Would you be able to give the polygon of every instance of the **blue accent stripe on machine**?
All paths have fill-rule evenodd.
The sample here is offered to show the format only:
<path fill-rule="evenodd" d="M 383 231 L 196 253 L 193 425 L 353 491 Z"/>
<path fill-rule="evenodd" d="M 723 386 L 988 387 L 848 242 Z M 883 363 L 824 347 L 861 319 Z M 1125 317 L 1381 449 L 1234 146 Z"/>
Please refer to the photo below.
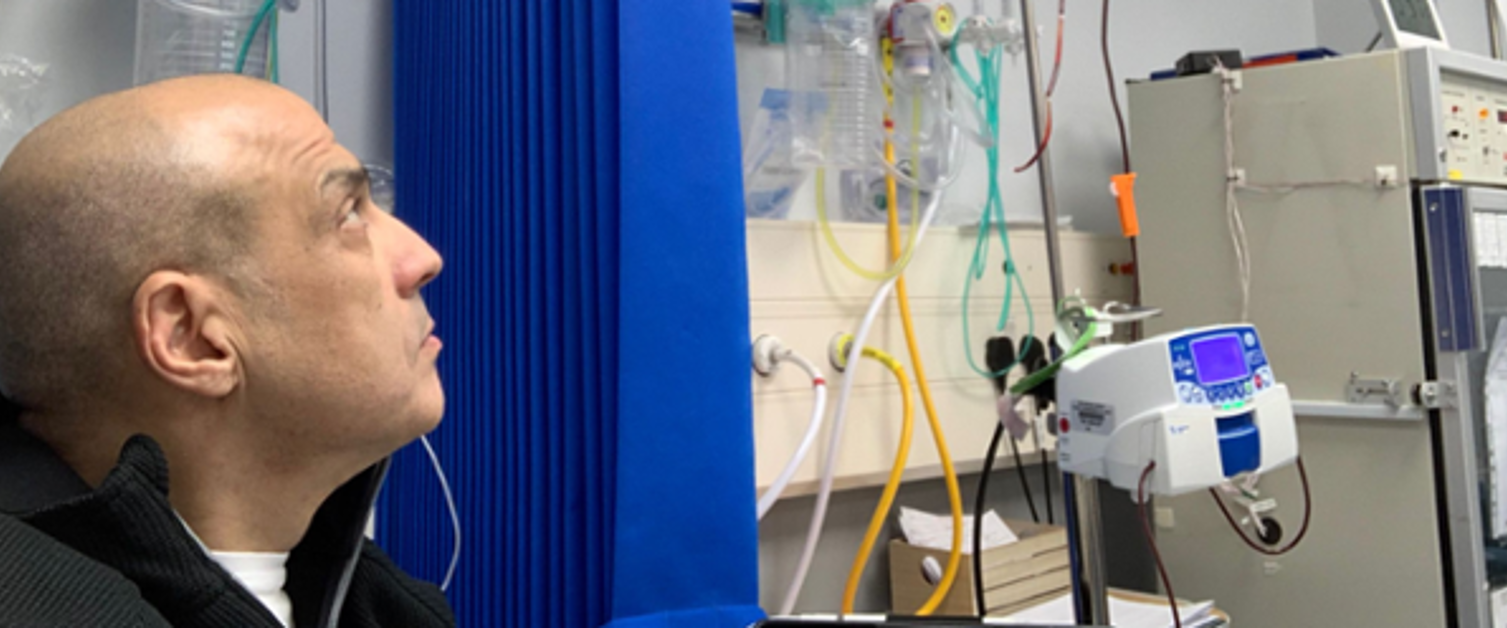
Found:
<path fill-rule="evenodd" d="M 1436 330 L 1436 344 L 1442 352 L 1461 352 L 1474 350 L 1480 347 L 1479 330 L 1477 324 L 1473 266 L 1470 253 L 1470 213 L 1465 201 L 1464 189 L 1456 187 L 1437 187 L 1423 190 L 1422 194 Z"/>
<path fill-rule="evenodd" d="M 1254 471 L 1260 468 L 1261 460 L 1260 432 L 1254 421 L 1254 413 L 1245 413 L 1240 415 L 1217 419 L 1217 430 L 1222 467 L 1225 477 L 1233 477 L 1239 474 Z"/>

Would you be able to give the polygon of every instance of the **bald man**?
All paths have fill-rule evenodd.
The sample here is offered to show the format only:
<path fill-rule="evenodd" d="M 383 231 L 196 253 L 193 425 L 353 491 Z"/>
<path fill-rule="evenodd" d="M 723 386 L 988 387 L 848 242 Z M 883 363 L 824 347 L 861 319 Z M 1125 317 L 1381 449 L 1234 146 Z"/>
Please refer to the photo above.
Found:
<path fill-rule="evenodd" d="M 421 237 L 371 202 L 363 168 L 310 107 L 290 93 L 266 83 L 232 76 L 204 76 L 166 81 L 92 100 L 50 119 L 23 140 L 0 168 L 0 394 L 7 400 L 0 414 L 0 626 L 350 627 L 454 625 L 439 589 L 406 576 L 361 534 L 392 452 L 437 426 L 445 399 L 434 365 L 440 346 L 419 290 L 440 272 L 441 258 Z"/>

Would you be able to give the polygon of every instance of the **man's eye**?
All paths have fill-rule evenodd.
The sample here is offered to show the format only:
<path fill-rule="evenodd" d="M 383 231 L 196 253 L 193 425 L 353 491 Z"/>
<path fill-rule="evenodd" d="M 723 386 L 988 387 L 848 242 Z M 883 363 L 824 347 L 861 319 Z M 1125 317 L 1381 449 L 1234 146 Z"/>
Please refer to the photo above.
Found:
<path fill-rule="evenodd" d="M 364 219 L 361 214 L 361 204 L 352 202 L 348 207 L 348 209 L 343 215 L 341 221 L 341 226 L 346 226 L 359 223 L 364 223 Z"/>

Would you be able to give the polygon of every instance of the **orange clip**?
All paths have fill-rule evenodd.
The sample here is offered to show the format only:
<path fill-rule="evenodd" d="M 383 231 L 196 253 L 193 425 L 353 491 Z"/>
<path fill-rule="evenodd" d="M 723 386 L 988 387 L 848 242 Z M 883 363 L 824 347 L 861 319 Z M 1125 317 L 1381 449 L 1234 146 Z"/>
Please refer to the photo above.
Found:
<path fill-rule="evenodd" d="M 1133 238 L 1140 235 L 1140 231 L 1134 194 L 1134 186 L 1137 175 L 1133 172 L 1115 175 L 1111 176 L 1111 192 L 1116 198 L 1123 235 L 1128 238 Z"/>

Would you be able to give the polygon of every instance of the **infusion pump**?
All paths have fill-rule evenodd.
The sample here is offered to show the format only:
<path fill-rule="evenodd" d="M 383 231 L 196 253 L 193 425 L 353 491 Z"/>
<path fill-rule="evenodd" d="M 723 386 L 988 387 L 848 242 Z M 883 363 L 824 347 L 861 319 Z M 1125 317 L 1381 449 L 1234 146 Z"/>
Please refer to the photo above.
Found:
<path fill-rule="evenodd" d="M 1057 377 L 1059 463 L 1065 472 L 1107 479 L 1115 486 L 1135 492 L 1149 462 L 1157 463 L 1147 488 L 1152 494 L 1175 495 L 1218 485 L 1228 478 L 1248 472 L 1263 473 L 1293 461 L 1298 453 L 1295 423 L 1289 392 L 1275 377 L 1254 326 L 1228 325 L 1175 332 L 1126 345 L 1107 345 L 1091 348 L 1065 362 Z"/>

